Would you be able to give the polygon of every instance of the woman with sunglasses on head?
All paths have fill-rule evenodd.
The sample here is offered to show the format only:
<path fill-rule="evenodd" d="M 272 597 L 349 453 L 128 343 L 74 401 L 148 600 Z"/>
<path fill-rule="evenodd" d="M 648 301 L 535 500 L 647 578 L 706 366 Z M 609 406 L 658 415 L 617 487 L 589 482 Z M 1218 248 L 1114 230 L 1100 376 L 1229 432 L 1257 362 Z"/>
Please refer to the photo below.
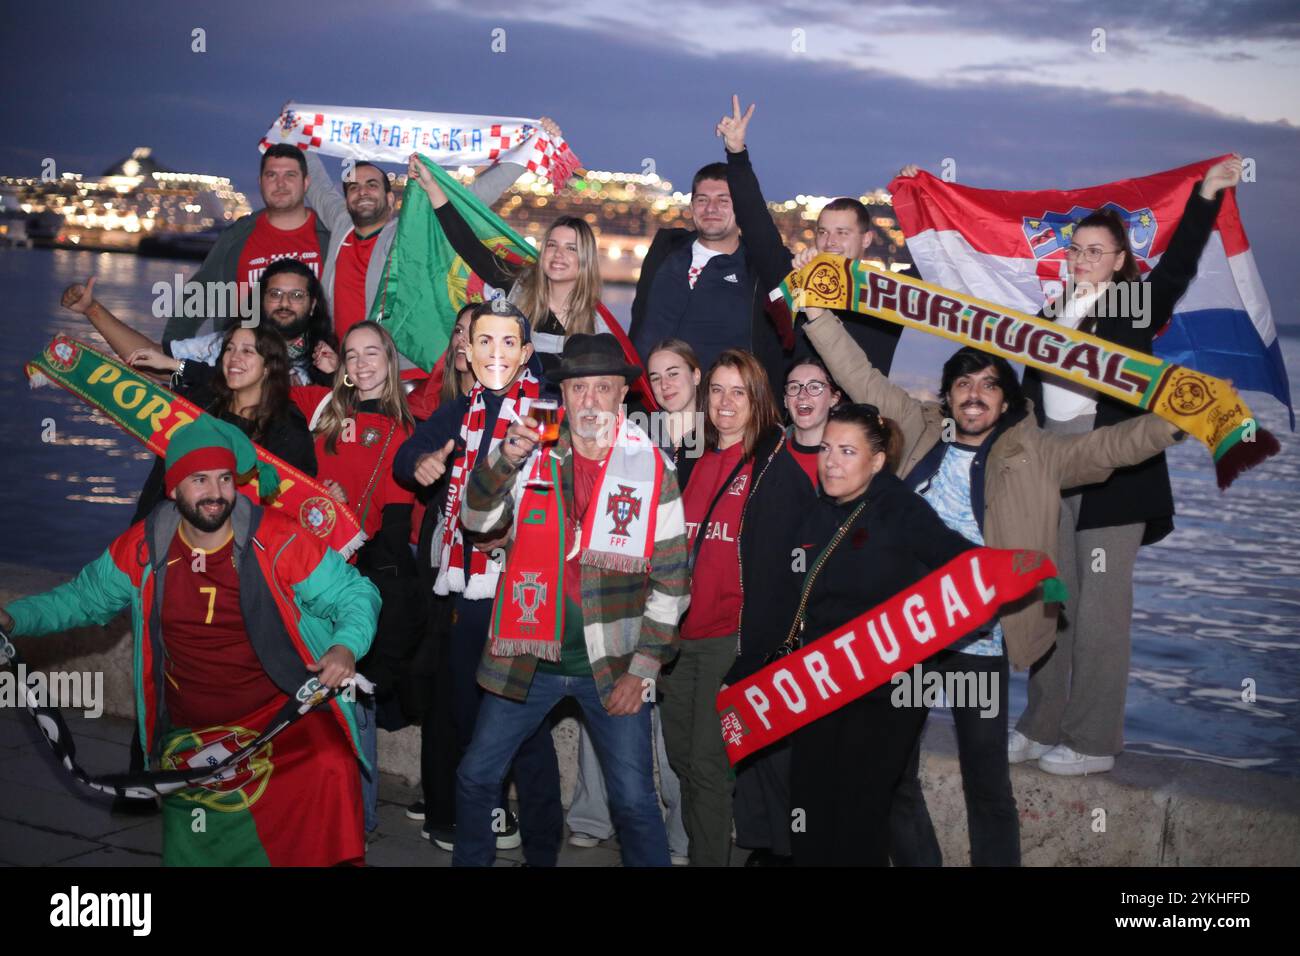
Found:
<path fill-rule="evenodd" d="M 1055 648 L 1031 669 L 1026 710 L 1009 736 L 1008 753 L 1012 764 L 1036 759 L 1041 769 L 1060 776 L 1108 772 L 1123 749 L 1123 727 L 1130 658 L 1134 566 L 1140 546 L 1157 542 L 1173 531 L 1174 502 L 1164 453 L 1137 465 L 1116 470 L 1108 480 L 1063 494 L 1059 528 L 1059 570 L 1069 594 Z M 1069 280 L 1064 294 L 1040 313 L 1058 323 L 1147 354 L 1172 318 L 1175 305 L 1196 276 L 1199 258 L 1212 234 L 1224 191 L 1240 182 L 1242 159 L 1236 155 L 1212 166 L 1191 191 L 1183 213 L 1164 253 L 1143 280 L 1129 242 L 1127 223 L 1112 209 L 1094 211 L 1074 224 L 1066 259 Z M 1062 434 L 1082 434 L 1148 413 L 1048 373 L 1026 368 L 1023 387 L 1042 428 Z M 915 175 L 911 165 L 899 174 Z"/>
<path fill-rule="evenodd" d="M 974 545 L 946 526 L 926 503 L 894 475 L 903 442 L 898 425 L 880 416 L 874 405 L 839 405 L 829 413 L 819 451 L 818 468 L 821 496 L 807 512 L 797 534 L 804 561 L 793 564 L 786 580 L 800 602 L 786 628 L 785 642 L 790 651 L 805 647 L 913 585 Z M 887 683 L 790 734 L 790 807 L 801 809 L 805 825 L 791 834 L 795 865 L 889 865 L 892 797 L 925 722 L 925 707 L 895 707 L 890 699 L 895 687 Z"/>
<path fill-rule="evenodd" d="M 725 678 L 725 684 L 733 684 L 755 673 L 774 657 L 787 633 L 781 626 L 793 617 L 799 596 L 790 579 L 801 521 L 818 499 L 817 461 L 828 416 L 842 397 L 821 360 L 812 354 L 791 367 L 784 384 L 784 403 L 791 425 L 757 454 L 753 478 L 740 523 L 739 548 L 742 598 L 738 658 Z M 785 740 L 765 749 L 737 766 L 734 808 L 738 846 L 752 850 L 745 866 L 789 866 L 791 855 L 790 751 Z"/>
<path fill-rule="evenodd" d="M 605 331 L 596 311 L 602 287 L 596 238 L 591 226 L 581 217 L 561 215 L 547 227 L 539 244 L 537 261 L 510 267 L 479 240 L 431 173 L 414 154 L 408 168 L 408 176 L 425 190 L 446 238 L 461 259 L 486 284 L 506 291 L 510 300 L 528 317 L 532 330 L 532 342 L 544 373 L 556 369 L 568 335 Z M 550 135 L 560 136 L 559 127 L 546 117 L 541 123 Z"/>

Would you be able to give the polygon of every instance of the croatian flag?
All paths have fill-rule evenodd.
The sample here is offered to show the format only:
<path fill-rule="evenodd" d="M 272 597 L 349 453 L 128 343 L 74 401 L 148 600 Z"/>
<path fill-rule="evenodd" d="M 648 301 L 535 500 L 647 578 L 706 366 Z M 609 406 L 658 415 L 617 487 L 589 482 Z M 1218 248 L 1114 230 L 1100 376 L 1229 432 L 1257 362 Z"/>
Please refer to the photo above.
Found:
<path fill-rule="evenodd" d="M 911 255 L 925 280 L 1033 314 L 1061 292 L 1067 276 L 1065 258 L 1073 223 L 1103 206 L 1113 209 L 1128 223 L 1131 246 L 1144 275 L 1157 263 L 1172 236 L 1195 184 L 1224 156 L 1153 175 L 1078 190 L 998 191 L 955 185 L 922 171 L 916 178 L 897 178 L 890 184 L 894 207 Z M 1235 388 L 1270 393 L 1291 410 L 1290 389 L 1270 306 L 1242 225 L 1234 189 L 1228 189 L 1192 283 L 1176 306 L 1172 320 L 1156 340 L 1155 353 L 1162 358 L 1233 382 Z"/>

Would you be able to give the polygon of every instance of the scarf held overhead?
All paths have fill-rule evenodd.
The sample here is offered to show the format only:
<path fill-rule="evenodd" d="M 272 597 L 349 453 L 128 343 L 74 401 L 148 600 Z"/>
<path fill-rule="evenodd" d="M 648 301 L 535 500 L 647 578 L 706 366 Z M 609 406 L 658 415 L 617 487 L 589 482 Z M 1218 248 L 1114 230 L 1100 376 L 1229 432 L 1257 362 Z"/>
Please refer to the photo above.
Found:
<path fill-rule="evenodd" d="M 1002 604 L 1018 599 L 1055 574 L 1053 563 L 1041 552 L 983 548 L 966 551 L 909 588 L 791 654 L 778 659 L 744 681 L 729 686 L 716 697 L 726 751 L 733 764 L 868 693 L 992 619 Z"/>
<path fill-rule="evenodd" d="M 113 422 L 155 454 L 165 457 L 172 434 L 181 426 L 210 416 L 196 405 L 157 384 L 127 366 L 68 336 L 56 335 L 42 353 L 27 363 L 26 372 L 34 387 L 43 377 L 56 383 L 110 418 Z M 280 477 L 279 490 L 254 488 L 254 482 L 239 483 L 238 489 L 256 502 L 260 491 L 275 495 L 267 506 L 295 516 L 305 530 L 348 558 L 366 540 L 359 523 L 349 508 L 335 501 L 322 484 L 256 445 L 257 461 L 271 464 Z"/>
<path fill-rule="evenodd" d="M 1105 208 L 1124 222 L 1136 264 L 1145 276 L 1163 258 L 1187 208 L 1189 197 L 1212 165 L 1228 157 L 1222 156 L 1170 170 L 1081 189 L 1016 191 L 980 189 L 943 180 L 928 173 L 896 178 L 890 185 L 895 213 L 922 278 L 1032 314 L 1058 295 L 1067 276 L 1066 255 L 1076 223 L 1086 214 Z M 1234 187 L 1224 191 L 1214 223 L 1190 286 L 1178 301 L 1168 326 L 1155 330 L 1154 354 L 1161 358 L 1233 382 L 1237 389 L 1268 392 L 1290 408 L 1290 388 L 1270 304 L 1244 226 Z"/>
<path fill-rule="evenodd" d="M 547 134 L 537 119 L 405 111 L 373 108 L 301 104 L 289 102 L 258 145 L 262 152 L 274 144 L 287 144 L 343 158 L 405 164 L 414 151 L 443 166 L 479 166 L 501 161 L 514 162 L 561 188 L 581 164 L 562 137 Z"/>
<path fill-rule="evenodd" d="M 1280 451 L 1276 438 L 1260 427 L 1243 400 L 1228 382 L 1057 324 L 974 297 L 870 266 L 866 262 L 823 253 L 801 270 L 790 274 L 770 296 L 774 303 L 782 300 L 792 313 L 805 308 L 846 309 L 933 334 L 1047 372 L 1155 414 L 1202 441 L 1213 455 L 1219 488 L 1226 489 L 1238 474 Z"/>

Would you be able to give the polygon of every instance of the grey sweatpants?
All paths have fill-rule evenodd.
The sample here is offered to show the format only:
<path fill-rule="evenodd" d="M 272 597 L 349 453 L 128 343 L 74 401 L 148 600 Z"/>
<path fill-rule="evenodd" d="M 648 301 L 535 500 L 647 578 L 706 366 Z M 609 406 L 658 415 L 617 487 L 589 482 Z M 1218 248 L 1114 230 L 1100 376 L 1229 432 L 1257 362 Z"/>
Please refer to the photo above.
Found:
<path fill-rule="evenodd" d="M 1141 523 L 1077 531 L 1081 496 L 1077 494 L 1063 495 L 1059 528 L 1058 571 L 1070 594 L 1064 609 L 1064 627 L 1057 632 L 1056 646 L 1030 670 L 1027 707 L 1016 728 L 1032 740 L 1048 745 L 1063 744 L 1080 753 L 1096 756 L 1119 754 L 1123 749 L 1123 727 L 1131 648 L 1131 622 L 1133 607 L 1133 569 L 1146 525 Z M 1048 430 L 1075 435 L 1092 430 L 1093 416 L 1084 416 L 1065 423 L 1047 420 Z"/>

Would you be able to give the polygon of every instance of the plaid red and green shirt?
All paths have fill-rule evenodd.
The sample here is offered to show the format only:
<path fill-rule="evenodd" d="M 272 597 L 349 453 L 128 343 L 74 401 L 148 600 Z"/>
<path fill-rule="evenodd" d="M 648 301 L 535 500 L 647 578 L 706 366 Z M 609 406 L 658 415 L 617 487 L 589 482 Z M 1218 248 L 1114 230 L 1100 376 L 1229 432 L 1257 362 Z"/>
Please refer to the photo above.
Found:
<path fill-rule="evenodd" d="M 591 669 L 603 702 L 607 700 L 617 680 L 626 673 L 656 681 L 661 668 L 675 657 L 679 622 L 689 602 L 689 572 L 683 508 L 674 465 L 667 457 L 657 507 L 654 544 L 648 572 L 627 573 L 583 565 L 581 586 L 584 632 Z M 519 470 L 503 456 L 500 445 L 481 460 L 469 476 L 461 516 L 462 525 L 470 531 L 497 535 L 509 528 L 513 539 L 517 500 L 514 495 L 522 492 L 522 483 L 515 481 Z M 526 700 L 537 664 L 536 656 L 493 657 L 489 640 L 478 670 L 478 682 L 484 689 L 514 700 Z M 572 510 L 574 465 L 568 425 L 564 423 L 556 446 L 566 510 Z"/>

